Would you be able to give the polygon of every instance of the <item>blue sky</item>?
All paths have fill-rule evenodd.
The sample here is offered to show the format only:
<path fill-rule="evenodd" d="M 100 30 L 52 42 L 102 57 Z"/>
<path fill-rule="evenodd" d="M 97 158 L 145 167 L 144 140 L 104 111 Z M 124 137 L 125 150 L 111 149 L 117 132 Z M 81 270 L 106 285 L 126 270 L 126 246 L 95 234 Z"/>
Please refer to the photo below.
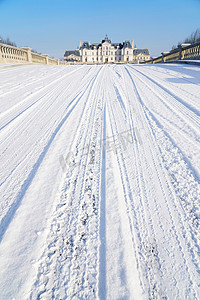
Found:
<path fill-rule="evenodd" d="M 62 58 L 66 49 L 76 49 L 80 41 L 100 42 L 106 35 L 114 42 L 120 42 L 124 40 L 130 40 L 134 39 L 135 43 L 138 48 L 149 48 L 151 56 L 158 56 L 161 52 L 170 50 L 172 46 L 185 38 L 198 28 L 200 28 L 200 0 L 174 0 L 162 1 L 154 0 L 132 1 L 112 0 L 108 1 L 82 0 L 71 1 L 65 0 L 0 0 L 0 35 L 5 38 L 7 37 L 16 42 L 18 46 L 29 46 L 41 53 L 48 54 L 55 57 Z"/>

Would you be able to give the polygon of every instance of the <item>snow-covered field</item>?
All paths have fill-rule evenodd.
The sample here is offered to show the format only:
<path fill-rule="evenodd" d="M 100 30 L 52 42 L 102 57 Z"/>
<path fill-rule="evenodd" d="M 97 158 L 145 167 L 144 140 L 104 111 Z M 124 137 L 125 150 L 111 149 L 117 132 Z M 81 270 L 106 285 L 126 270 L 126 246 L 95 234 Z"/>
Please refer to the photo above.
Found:
<path fill-rule="evenodd" d="M 200 299 L 200 68 L 196 66 L 175 64 L 167 65 L 143 65 L 65 66 L 24 66 L 0 69 L 0 288 L 0 299 L 126 299 Z"/>

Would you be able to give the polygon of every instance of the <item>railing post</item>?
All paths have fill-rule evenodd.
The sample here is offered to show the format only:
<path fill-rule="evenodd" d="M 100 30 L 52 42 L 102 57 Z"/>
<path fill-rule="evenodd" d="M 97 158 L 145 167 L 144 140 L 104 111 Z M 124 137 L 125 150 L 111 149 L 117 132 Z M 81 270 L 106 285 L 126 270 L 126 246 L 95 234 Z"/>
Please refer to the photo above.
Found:
<path fill-rule="evenodd" d="M 182 57 L 182 46 L 180 45 L 178 45 L 179 53 L 179 60 L 180 60 L 184 59 Z"/>
<path fill-rule="evenodd" d="M 155 58 L 157 57 L 152 57 L 152 63 L 155 64 Z"/>
<path fill-rule="evenodd" d="M 47 54 L 42 55 L 45 56 L 45 64 L 47 64 L 48 66 L 49 62 L 49 55 Z"/>
<path fill-rule="evenodd" d="M 179 59 L 181 60 L 185 59 L 184 58 L 185 49 L 184 48 L 191 45 L 192 44 L 187 43 L 179 45 Z"/>
<path fill-rule="evenodd" d="M 3 62 L 2 53 L 2 49 L 1 51 L 2 48 L 0 44 L 0 62 L 4 63 Z"/>
<path fill-rule="evenodd" d="M 32 51 L 31 53 L 32 48 L 26 47 L 22 47 L 21 49 L 25 50 L 27 54 L 27 60 L 28 62 L 32 62 Z"/>
<path fill-rule="evenodd" d="M 162 55 L 162 62 L 166 62 L 166 54 L 168 54 L 168 52 L 163 52 L 161 53 Z"/>

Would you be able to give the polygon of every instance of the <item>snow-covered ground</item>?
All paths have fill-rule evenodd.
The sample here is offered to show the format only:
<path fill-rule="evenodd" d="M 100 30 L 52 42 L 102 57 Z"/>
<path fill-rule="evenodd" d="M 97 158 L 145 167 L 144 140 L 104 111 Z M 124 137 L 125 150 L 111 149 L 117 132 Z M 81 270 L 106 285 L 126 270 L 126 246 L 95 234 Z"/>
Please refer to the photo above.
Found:
<path fill-rule="evenodd" d="M 159 65 L 49 66 L 24 66 L 0 70 L 0 289 L 0 299 L 119 299 L 200 299 L 200 68 L 196 66 L 175 64 Z"/>

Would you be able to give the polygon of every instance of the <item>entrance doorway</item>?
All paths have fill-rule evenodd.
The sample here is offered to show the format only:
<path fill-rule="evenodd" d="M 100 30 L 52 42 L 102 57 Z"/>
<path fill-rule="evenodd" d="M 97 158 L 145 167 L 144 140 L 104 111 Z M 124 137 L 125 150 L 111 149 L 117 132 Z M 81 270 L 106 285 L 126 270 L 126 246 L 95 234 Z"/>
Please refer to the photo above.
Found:
<path fill-rule="evenodd" d="M 127 63 L 129 61 L 127 57 L 126 60 Z"/>
<path fill-rule="evenodd" d="M 87 62 L 87 58 L 85 58 L 85 62 Z"/>
<path fill-rule="evenodd" d="M 105 58 L 105 63 L 108 63 L 108 58 Z"/>

